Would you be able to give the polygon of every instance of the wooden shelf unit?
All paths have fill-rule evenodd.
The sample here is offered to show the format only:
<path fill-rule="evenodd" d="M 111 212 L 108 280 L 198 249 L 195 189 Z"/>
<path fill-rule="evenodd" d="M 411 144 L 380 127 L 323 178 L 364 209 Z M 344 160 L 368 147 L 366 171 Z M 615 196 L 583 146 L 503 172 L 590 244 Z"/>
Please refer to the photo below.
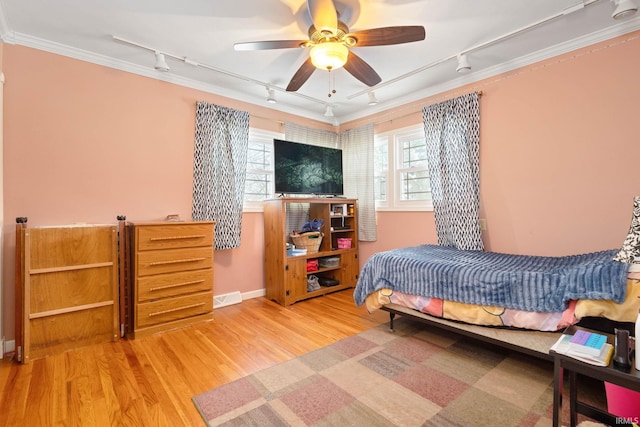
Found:
<path fill-rule="evenodd" d="M 286 306 L 305 299 L 354 287 L 359 274 L 358 248 L 357 199 L 327 198 L 302 198 L 282 198 L 264 201 L 265 276 L 266 297 Z M 294 204 L 302 204 L 308 211 L 308 219 L 320 219 L 324 220 L 323 239 L 317 253 L 308 253 L 304 255 L 287 256 L 286 243 L 291 241 L 287 227 L 287 219 L 293 209 Z M 321 277 L 338 280 L 339 285 L 323 287 L 316 291 L 307 292 L 307 277 L 312 274 Z M 322 267 L 314 271 L 307 271 L 307 260 L 322 258 L 338 258 L 338 264 L 334 267 Z M 351 248 L 338 249 L 338 238 L 351 238 Z"/>
<path fill-rule="evenodd" d="M 56 227 L 41 227 L 27 228 L 25 222 L 21 222 L 17 229 L 16 255 L 17 266 L 16 277 L 19 294 L 17 312 L 20 316 L 17 337 L 17 359 L 22 363 L 88 345 L 119 340 L 117 228 L 110 225 L 76 225 Z"/>
<path fill-rule="evenodd" d="M 130 323 L 127 328 L 127 336 L 134 338 L 213 319 L 213 291 L 214 223 L 206 221 L 190 222 L 164 222 L 143 222 L 127 223 L 127 231 L 130 241 L 130 277 L 128 281 L 132 288 L 130 307 Z"/>

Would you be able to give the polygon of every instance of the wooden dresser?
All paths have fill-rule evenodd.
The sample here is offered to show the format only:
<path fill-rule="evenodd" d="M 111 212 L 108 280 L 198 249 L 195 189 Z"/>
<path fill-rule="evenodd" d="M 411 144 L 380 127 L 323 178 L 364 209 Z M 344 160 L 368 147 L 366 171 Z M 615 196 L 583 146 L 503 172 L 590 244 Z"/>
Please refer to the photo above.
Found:
<path fill-rule="evenodd" d="M 133 289 L 130 296 L 131 323 L 128 329 L 128 335 L 133 338 L 213 319 L 213 238 L 214 222 L 154 222 L 126 223 L 129 239 L 130 257 L 129 282 Z"/>

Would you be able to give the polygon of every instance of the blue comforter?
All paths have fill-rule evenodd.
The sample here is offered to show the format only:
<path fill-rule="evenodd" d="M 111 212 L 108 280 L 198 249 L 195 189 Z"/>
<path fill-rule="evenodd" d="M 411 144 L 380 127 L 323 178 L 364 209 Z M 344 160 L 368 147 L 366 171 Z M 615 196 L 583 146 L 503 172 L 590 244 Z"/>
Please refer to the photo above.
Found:
<path fill-rule="evenodd" d="M 387 288 L 400 292 L 473 304 L 497 306 L 522 310 L 548 312 L 563 311 L 570 299 L 606 299 L 621 303 L 625 297 L 628 265 L 611 260 L 617 251 L 612 250 L 580 255 L 556 257 L 526 256 L 477 251 L 464 251 L 449 247 L 433 245 L 423 245 L 373 254 L 366 263 L 359 277 L 354 296 L 357 305 L 361 305 L 370 293 L 383 288 Z"/>

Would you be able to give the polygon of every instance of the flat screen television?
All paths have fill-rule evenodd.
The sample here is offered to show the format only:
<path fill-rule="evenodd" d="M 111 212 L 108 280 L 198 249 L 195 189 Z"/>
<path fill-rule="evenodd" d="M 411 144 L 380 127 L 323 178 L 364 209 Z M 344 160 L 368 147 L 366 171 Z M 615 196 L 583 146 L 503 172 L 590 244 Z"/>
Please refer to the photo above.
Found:
<path fill-rule="evenodd" d="M 342 150 L 338 149 L 274 139 L 274 158 L 275 194 L 306 194 L 339 196 L 343 194 L 343 175 Z"/>

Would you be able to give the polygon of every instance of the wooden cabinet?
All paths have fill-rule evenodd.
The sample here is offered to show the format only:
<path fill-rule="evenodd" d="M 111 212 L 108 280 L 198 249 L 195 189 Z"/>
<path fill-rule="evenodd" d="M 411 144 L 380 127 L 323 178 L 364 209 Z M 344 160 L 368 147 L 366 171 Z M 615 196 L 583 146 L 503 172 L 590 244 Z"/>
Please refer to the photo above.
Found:
<path fill-rule="evenodd" d="M 264 202 L 265 273 L 266 297 L 286 306 L 298 301 L 355 286 L 359 274 L 358 253 L 357 199 L 326 198 L 280 198 Z M 320 219 L 324 221 L 323 236 L 318 252 L 292 256 L 287 254 L 286 243 L 291 241 L 289 234 L 294 230 L 299 230 L 307 219 Z M 307 291 L 307 279 L 309 275 L 315 275 L 321 279 L 328 279 L 339 282 L 333 286 L 322 286 L 319 290 Z M 318 260 L 320 265 L 317 270 L 308 271 L 307 264 L 308 260 Z M 349 247 L 341 247 L 349 240 Z M 301 218 L 297 223 L 292 219 Z"/>
<path fill-rule="evenodd" d="M 213 319 L 213 222 L 165 222 L 127 223 L 130 244 L 130 283 L 133 288 L 130 305 L 132 324 L 128 329 L 130 337 L 138 337 L 203 321 Z"/>
<path fill-rule="evenodd" d="M 22 222 L 17 229 L 16 254 L 17 269 L 16 276 L 18 295 L 16 312 L 20 314 L 18 331 L 16 335 L 18 360 L 26 364 L 31 360 L 88 345 L 119 339 L 118 298 L 118 259 L 117 230 L 115 226 L 96 226 L 92 225 L 27 228 Z"/>

